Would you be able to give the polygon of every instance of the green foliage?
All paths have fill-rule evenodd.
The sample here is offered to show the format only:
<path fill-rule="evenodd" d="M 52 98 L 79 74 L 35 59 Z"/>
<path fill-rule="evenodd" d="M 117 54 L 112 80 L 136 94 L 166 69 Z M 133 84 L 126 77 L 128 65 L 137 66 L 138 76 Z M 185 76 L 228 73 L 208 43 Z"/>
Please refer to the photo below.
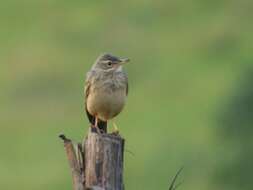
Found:
<path fill-rule="evenodd" d="M 237 189 L 232 178 L 226 179 L 215 173 L 225 167 L 223 163 L 229 160 L 231 155 L 235 156 L 242 147 L 235 145 L 238 138 L 231 138 L 232 143 L 228 142 L 224 135 L 216 118 L 223 117 L 223 110 L 235 108 L 227 108 L 226 100 L 234 101 L 230 92 L 234 89 L 240 93 L 238 78 L 243 76 L 253 59 L 252 52 L 253 45 L 252 2 L 248 0 L 238 1 L 173 1 L 92 1 L 26 0 L 22 1 L 10 0 L 1 3 L 0 10 L 0 86 L 0 125 L 1 129 L 0 148 L 1 152 L 0 161 L 0 189 L 71 189 L 71 183 L 69 170 L 62 145 L 56 135 L 61 131 L 78 141 L 85 135 L 88 125 L 83 109 L 83 84 L 85 74 L 97 56 L 102 52 L 109 52 L 121 56 L 128 56 L 132 62 L 126 67 L 130 81 L 130 90 L 127 105 L 124 111 L 117 119 L 117 124 L 121 133 L 126 139 L 126 147 L 134 156 L 126 152 L 125 159 L 125 177 L 126 189 L 168 189 L 168 182 L 180 166 L 185 165 L 183 189 L 225 189 L 224 183 L 230 184 Z M 250 162 L 251 156 L 244 155 L 243 163 Z M 239 167 L 231 165 L 228 170 L 236 172 Z M 242 129 L 240 139 L 250 134 Z M 220 180 L 211 180 L 215 174 Z M 244 114 L 250 114 L 246 108 Z M 253 186 L 249 181 L 249 187 Z M 237 115 L 232 114 L 234 119 Z"/>
<path fill-rule="evenodd" d="M 253 166 L 252 160 L 253 158 L 252 143 L 253 144 L 252 134 L 253 130 L 252 126 L 253 122 L 253 91 L 251 87 L 253 81 L 252 69 L 246 72 L 244 78 L 240 80 L 240 85 L 236 88 L 232 94 L 231 98 L 225 103 L 225 110 L 224 108 L 220 117 L 219 116 L 219 121 L 221 128 L 219 128 L 221 134 L 226 143 L 233 147 L 233 152 L 232 156 L 227 150 L 223 152 L 225 159 L 220 164 L 216 171 L 217 179 L 221 184 L 225 184 L 228 188 L 233 189 L 242 189 L 249 190 L 253 188 L 251 177 L 251 169 Z"/>

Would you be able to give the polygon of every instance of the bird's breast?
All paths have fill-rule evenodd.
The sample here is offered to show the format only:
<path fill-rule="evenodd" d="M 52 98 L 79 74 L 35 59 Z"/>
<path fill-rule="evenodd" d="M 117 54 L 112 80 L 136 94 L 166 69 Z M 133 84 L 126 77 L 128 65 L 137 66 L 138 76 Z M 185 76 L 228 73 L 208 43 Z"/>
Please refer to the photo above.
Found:
<path fill-rule="evenodd" d="M 126 88 L 109 83 L 107 84 L 105 83 L 101 86 L 93 86 L 87 99 L 87 108 L 89 112 L 93 115 L 95 115 L 100 119 L 106 121 L 114 117 L 121 112 L 124 106 L 126 98 Z"/>

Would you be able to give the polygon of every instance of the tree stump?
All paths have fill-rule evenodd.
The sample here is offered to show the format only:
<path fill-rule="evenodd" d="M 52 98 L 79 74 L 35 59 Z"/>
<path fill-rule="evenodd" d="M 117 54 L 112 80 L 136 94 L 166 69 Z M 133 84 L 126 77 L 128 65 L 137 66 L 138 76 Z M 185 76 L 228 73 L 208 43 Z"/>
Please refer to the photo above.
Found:
<path fill-rule="evenodd" d="M 64 141 L 64 145 L 72 175 L 73 185 L 73 190 L 85 190 L 89 189 L 98 190 L 124 190 L 123 177 L 123 168 L 124 146 L 124 139 L 118 135 L 110 134 L 99 134 L 89 131 L 87 136 L 84 140 L 82 145 L 78 143 L 75 147 L 71 140 L 67 138 L 63 135 L 58 136 Z"/>

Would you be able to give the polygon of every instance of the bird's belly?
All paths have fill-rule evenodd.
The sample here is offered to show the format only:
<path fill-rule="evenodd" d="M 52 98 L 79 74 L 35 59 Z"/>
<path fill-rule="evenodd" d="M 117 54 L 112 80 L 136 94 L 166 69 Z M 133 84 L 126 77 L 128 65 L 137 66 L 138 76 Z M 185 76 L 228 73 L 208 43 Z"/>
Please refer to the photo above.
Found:
<path fill-rule="evenodd" d="M 120 89 L 110 92 L 105 92 L 101 90 L 97 90 L 96 92 L 91 92 L 87 100 L 87 108 L 90 113 L 95 116 L 95 115 L 101 120 L 106 121 L 114 117 L 121 112 L 123 108 L 125 103 L 126 95 L 125 90 Z"/>

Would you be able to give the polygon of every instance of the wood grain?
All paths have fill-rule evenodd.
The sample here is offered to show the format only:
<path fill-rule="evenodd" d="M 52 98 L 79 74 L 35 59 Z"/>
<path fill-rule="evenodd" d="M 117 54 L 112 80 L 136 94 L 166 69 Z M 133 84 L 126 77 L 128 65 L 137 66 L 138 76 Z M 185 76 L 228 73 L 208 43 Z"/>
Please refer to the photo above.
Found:
<path fill-rule="evenodd" d="M 85 190 L 89 189 L 100 190 L 124 190 L 123 177 L 123 168 L 124 146 L 124 139 L 117 135 L 111 134 L 100 134 L 94 133 L 89 130 L 87 137 L 83 141 L 83 145 L 76 146 L 77 148 L 75 149 L 71 140 L 66 138 L 64 135 L 60 135 L 64 142 L 64 146 L 71 171 L 72 175 L 73 183 L 73 190 Z"/>

